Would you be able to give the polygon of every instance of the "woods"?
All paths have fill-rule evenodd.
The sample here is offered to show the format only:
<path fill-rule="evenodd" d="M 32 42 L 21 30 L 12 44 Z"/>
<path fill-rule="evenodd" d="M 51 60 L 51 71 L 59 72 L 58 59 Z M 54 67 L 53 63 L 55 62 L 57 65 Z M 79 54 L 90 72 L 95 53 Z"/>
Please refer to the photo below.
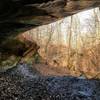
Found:
<path fill-rule="evenodd" d="M 62 68 L 67 68 L 73 73 L 71 74 L 76 74 L 80 75 L 84 73 L 87 77 L 91 78 L 92 77 L 99 77 L 99 66 L 100 66 L 99 62 L 100 58 L 99 56 L 100 48 L 99 49 L 100 41 L 100 31 L 99 33 L 100 27 L 100 13 L 99 8 L 97 8 L 77 14 L 67 18 L 61 20 L 57 22 L 53 23 L 49 25 L 44 25 L 44 26 L 33 29 L 22 34 L 22 38 L 23 37 L 31 41 L 35 41 L 40 47 L 41 48 L 37 51 L 44 60 L 43 62 L 47 62 L 50 66 L 54 66 Z M 84 18 L 83 15 L 86 15 Z"/>

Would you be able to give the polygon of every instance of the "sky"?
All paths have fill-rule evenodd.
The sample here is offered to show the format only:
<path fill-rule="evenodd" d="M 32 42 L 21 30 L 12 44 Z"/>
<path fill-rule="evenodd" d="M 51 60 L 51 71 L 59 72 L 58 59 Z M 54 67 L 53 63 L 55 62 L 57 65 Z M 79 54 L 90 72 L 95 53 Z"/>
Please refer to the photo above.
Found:
<path fill-rule="evenodd" d="M 93 9 L 85 11 L 84 11 L 77 14 L 80 18 L 81 23 L 83 23 L 84 24 L 86 19 L 91 17 L 92 13 L 93 13 Z"/>
<path fill-rule="evenodd" d="M 68 30 L 70 27 L 69 28 L 70 24 L 69 25 L 71 17 L 67 17 L 59 21 L 52 23 L 48 25 L 41 26 L 37 29 L 42 30 L 41 32 L 43 35 L 44 36 L 48 36 L 48 31 L 50 31 L 50 29 L 54 32 L 53 37 L 57 37 L 58 33 L 61 33 L 62 36 L 60 37 L 63 37 L 63 40 L 65 44 L 67 42 L 68 34 L 69 34 Z M 93 9 L 89 10 L 87 10 L 74 15 L 76 17 L 73 19 L 73 23 L 74 21 L 74 19 L 77 19 L 77 15 L 78 16 L 80 23 L 80 25 L 81 29 L 80 27 L 81 33 L 81 35 L 86 36 L 84 35 L 88 33 L 88 28 L 87 19 L 89 19 L 90 21 L 92 14 L 93 16 Z M 74 31 L 74 35 L 73 38 L 77 33 L 78 32 L 75 33 Z M 50 27 L 52 26 L 53 26 L 53 31 Z M 72 26 L 74 25 L 74 29 L 75 27 L 74 23 L 73 25 Z M 55 39 L 56 38 L 52 39 L 55 40 Z M 98 9 L 97 7 L 96 9 Z M 60 28 L 59 26 L 60 24 Z M 49 27 L 49 30 L 48 28 Z"/>
<path fill-rule="evenodd" d="M 79 20 L 80 20 L 81 29 L 81 33 L 84 35 L 86 33 L 88 33 L 87 20 L 88 19 L 90 19 L 93 14 L 93 9 L 89 9 L 91 10 L 88 10 L 81 12 L 77 14 L 74 15 L 78 16 Z M 66 18 L 65 18 L 61 26 L 61 29 L 63 34 L 65 38 L 64 39 L 66 43 L 66 39 L 67 37 L 66 32 L 68 28 L 68 23 L 70 23 L 70 18 L 72 17 L 68 17 Z M 96 9 L 98 9 L 97 7 Z M 77 18 L 77 17 L 76 17 L 76 18 Z"/>

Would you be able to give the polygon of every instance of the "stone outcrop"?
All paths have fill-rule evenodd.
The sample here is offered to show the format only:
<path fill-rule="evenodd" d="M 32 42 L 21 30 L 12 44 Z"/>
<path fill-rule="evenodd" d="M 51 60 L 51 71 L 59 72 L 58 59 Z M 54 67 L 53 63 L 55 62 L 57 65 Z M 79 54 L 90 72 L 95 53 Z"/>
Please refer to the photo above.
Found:
<path fill-rule="evenodd" d="M 28 29 L 33 28 L 42 25 L 50 23 L 56 21 L 60 19 L 74 14 L 80 12 L 80 11 L 89 9 L 94 7 L 98 7 L 100 5 L 100 1 L 98 0 L 1 0 L 0 3 L 0 41 L 1 41 L 7 38 L 4 37 L 10 38 L 8 37 L 15 36 L 19 33 L 23 31 L 30 30 Z"/>
<path fill-rule="evenodd" d="M 5 42 L 3 42 L 0 46 L 0 69 L 3 70 L 5 68 L 13 67 L 14 65 L 21 62 L 21 63 L 31 60 L 32 56 L 34 58 L 38 53 L 39 46 L 35 43 L 37 42 L 32 42 L 28 40 L 24 39 L 22 36 L 18 37 L 20 36 L 16 37 L 15 39 L 10 40 L 10 39 Z"/>

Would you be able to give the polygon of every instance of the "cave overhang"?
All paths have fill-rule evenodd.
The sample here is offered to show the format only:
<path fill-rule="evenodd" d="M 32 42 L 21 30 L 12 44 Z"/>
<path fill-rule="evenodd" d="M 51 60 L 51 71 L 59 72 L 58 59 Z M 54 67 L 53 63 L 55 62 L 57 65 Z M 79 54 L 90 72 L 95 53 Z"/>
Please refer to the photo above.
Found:
<path fill-rule="evenodd" d="M 93 8 L 98 7 L 100 6 L 100 1 L 98 0 L 4 0 L 0 1 L 0 42 L 6 38 L 12 38 L 16 36 L 17 34 L 30 29 L 33 28 L 43 25 L 51 23 L 66 17 L 69 16 L 70 16 L 79 12 Z"/>

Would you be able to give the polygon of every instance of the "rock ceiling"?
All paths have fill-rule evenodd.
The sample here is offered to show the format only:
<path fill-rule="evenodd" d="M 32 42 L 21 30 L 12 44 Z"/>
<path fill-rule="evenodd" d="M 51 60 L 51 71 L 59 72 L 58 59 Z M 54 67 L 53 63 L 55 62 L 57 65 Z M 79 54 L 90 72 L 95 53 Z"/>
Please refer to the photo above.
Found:
<path fill-rule="evenodd" d="M 24 31 L 28 30 L 32 28 L 46 24 L 47 24 L 51 23 L 60 19 L 74 14 L 84 10 L 90 9 L 95 7 L 99 7 L 100 5 L 100 0 L 1 0 L 0 3 L 0 41 L 2 41 L 6 36 L 6 38 L 17 35 L 17 32 L 18 34 L 19 30 Z"/>

